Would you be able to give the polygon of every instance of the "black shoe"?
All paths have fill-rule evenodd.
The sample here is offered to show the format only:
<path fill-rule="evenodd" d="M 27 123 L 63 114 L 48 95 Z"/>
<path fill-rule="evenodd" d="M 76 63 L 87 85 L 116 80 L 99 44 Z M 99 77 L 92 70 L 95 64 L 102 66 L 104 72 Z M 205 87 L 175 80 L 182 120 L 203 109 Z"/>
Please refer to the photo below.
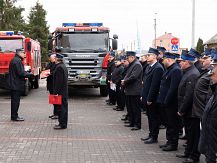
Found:
<path fill-rule="evenodd" d="M 176 151 L 177 150 L 177 146 L 173 145 L 167 145 L 167 146 L 162 148 L 163 151 Z"/>
<path fill-rule="evenodd" d="M 125 117 L 120 119 L 123 121 L 129 120 L 127 119 L 129 118 Z"/>
<path fill-rule="evenodd" d="M 11 118 L 12 121 L 24 121 L 24 118 L 16 117 L 18 118 Z"/>
<path fill-rule="evenodd" d="M 187 143 L 186 143 L 182 145 L 184 146 L 182 147 L 187 147 Z"/>
<path fill-rule="evenodd" d="M 66 129 L 68 127 L 64 126 L 56 125 L 55 124 L 54 129 L 58 130 L 59 129 Z"/>
<path fill-rule="evenodd" d="M 141 138 L 141 141 L 145 141 L 151 138 L 149 135 L 147 138 Z"/>
<path fill-rule="evenodd" d="M 189 156 L 190 155 L 182 154 L 176 154 L 176 157 L 181 158 L 188 158 Z"/>
<path fill-rule="evenodd" d="M 163 125 L 161 125 L 160 124 L 159 129 L 165 129 L 167 128 Z"/>
<path fill-rule="evenodd" d="M 57 115 L 53 115 L 55 116 L 51 117 L 51 119 L 58 119 L 58 116 Z"/>
<path fill-rule="evenodd" d="M 159 145 L 159 148 L 163 148 L 168 146 L 170 144 L 166 143 L 162 145 Z"/>
<path fill-rule="evenodd" d="M 182 136 L 179 136 L 179 139 L 183 140 L 187 140 L 187 139 L 186 135 Z"/>
<path fill-rule="evenodd" d="M 123 111 L 125 109 L 123 108 L 117 108 L 116 111 Z"/>
<path fill-rule="evenodd" d="M 151 138 L 147 140 L 143 143 L 148 144 L 153 144 L 158 142 L 157 139 Z"/>
<path fill-rule="evenodd" d="M 123 122 L 126 124 L 129 124 L 131 122 L 127 120 Z"/>
<path fill-rule="evenodd" d="M 134 125 L 130 124 L 126 125 L 123 126 L 127 127 L 134 127 Z"/>
<path fill-rule="evenodd" d="M 135 127 L 130 130 L 134 131 L 139 130 L 142 128 L 140 127 Z"/>
<path fill-rule="evenodd" d="M 108 99 L 104 101 L 107 102 L 107 103 L 111 101 Z"/>
<path fill-rule="evenodd" d="M 182 162 L 185 163 L 198 163 L 199 161 L 199 159 L 193 160 L 195 159 L 188 158 Z"/>
<path fill-rule="evenodd" d="M 51 118 L 56 115 L 50 115 L 49 118 Z"/>
<path fill-rule="evenodd" d="M 116 104 L 109 102 L 108 101 L 107 105 L 111 106 Z"/>

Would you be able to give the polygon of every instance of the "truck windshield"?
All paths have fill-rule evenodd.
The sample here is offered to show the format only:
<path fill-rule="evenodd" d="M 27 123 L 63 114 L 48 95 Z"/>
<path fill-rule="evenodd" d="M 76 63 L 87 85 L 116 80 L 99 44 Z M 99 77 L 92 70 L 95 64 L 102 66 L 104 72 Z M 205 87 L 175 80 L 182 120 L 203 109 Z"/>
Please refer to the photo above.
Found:
<path fill-rule="evenodd" d="M 16 48 L 17 49 L 23 48 L 23 40 L 21 39 L 1 39 L 0 37 L 0 52 L 16 52 Z"/>
<path fill-rule="evenodd" d="M 63 47 L 63 49 L 66 49 L 76 51 L 86 51 L 90 50 L 101 51 L 105 51 L 108 49 L 109 43 L 109 37 L 108 33 L 63 33 L 61 38 L 59 38 L 58 43 L 59 46 Z"/>

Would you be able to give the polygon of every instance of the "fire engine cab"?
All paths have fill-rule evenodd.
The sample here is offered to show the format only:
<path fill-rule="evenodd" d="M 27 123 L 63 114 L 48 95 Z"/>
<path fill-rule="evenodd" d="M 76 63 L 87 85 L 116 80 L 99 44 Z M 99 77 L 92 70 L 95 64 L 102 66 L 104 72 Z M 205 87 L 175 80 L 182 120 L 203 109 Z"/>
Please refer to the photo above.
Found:
<path fill-rule="evenodd" d="M 26 78 L 24 95 L 27 95 L 30 89 L 33 88 L 37 88 L 39 87 L 39 83 L 41 67 L 41 51 L 40 44 L 39 42 L 28 37 L 26 37 L 20 34 L 20 33 L 16 34 L 15 35 L 13 31 L 0 31 L 0 88 L 5 89 L 9 89 L 8 80 L 9 66 L 10 62 L 13 58 L 15 55 L 16 49 L 24 48 L 26 56 L 26 57 L 23 61 L 23 63 L 25 71 L 31 72 L 34 76 L 34 78 L 30 79 Z"/>
<path fill-rule="evenodd" d="M 113 38 L 110 38 L 110 30 L 108 27 L 104 27 L 102 23 L 63 23 L 61 27 L 57 27 L 53 34 L 52 38 L 48 42 L 49 50 L 53 50 L 55 46 L 62 49 L 60 53 L 64 55 L 64 63 L 68 69 L 68 85 L 74 87 L 89 87 L 100 88 L 100 96 L 107 96 L 106 76 L 106 72 L 108 61 L 108 54 L 110 49 L 117 50 L 117 42 L 118 36 L 113 34 Z"/>

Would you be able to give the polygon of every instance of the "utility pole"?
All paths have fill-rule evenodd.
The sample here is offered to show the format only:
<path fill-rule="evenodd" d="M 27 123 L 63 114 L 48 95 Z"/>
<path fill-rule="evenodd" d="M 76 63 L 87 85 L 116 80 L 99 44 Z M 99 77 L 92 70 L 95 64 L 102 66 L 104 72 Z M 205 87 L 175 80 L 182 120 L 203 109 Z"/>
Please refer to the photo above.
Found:
<path fill-rule="evenodd" d="M 192 0 L 192 43 L 191 47 L 193 48 L 195 44 L 195 0 Z"/>
<path fill-rule="evenodd" d="M 155 37 L 154 42 L 155 40 L 154 45 L 155 49 L 156 47 L 156 30 L 157 26 L 156 21 L 156 17 L 157 13 L 155 13 L 154 26 L 155 33 Z"/>
<path fill-rule="evenodd" d="M 141 52 L 141 43 L 139 31 L 138 22 L 137 23 L 137 49 L 140 54 Z"/>

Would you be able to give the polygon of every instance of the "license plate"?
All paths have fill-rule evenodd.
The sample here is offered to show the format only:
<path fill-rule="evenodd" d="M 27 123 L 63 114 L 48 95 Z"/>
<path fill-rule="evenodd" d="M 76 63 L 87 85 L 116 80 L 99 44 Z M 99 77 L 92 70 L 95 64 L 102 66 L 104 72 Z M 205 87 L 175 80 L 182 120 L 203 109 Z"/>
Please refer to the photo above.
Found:
<path fill-rule="evenodd" d="M 101 77 L 100 80 L 100 85 L 106 85 L 106 77 Z"/>

